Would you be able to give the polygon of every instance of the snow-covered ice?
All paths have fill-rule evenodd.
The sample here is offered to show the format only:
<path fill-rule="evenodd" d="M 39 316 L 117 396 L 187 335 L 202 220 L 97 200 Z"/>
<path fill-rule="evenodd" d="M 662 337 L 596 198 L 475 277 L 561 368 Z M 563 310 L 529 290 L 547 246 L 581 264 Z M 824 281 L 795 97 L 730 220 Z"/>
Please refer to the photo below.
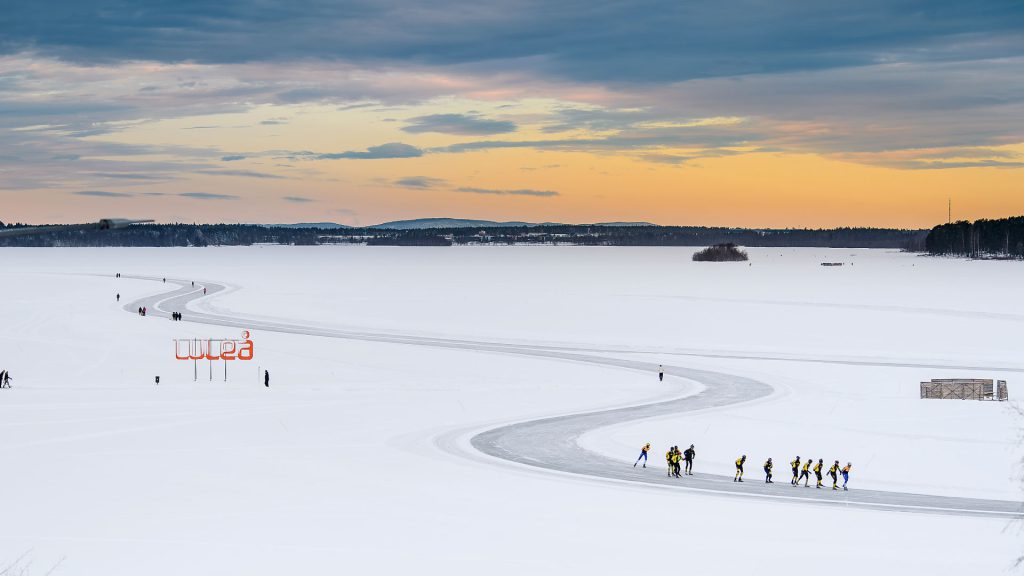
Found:
<path fill-rule="evenodd" d="M 14 389 L 0 391 L 3 489 L 0 496 L 0 567 L 43 574 L 119 574 L 552 573 L 618 574 L 628 570 L 677 569 L 703 574 L 786 573 L 813 568 L 837 573 L 1003 574 L 1023 550 L 1018 526 L 1000 520 L 873 511 L 750 500 L 605 482 L 451 454 L 436 444 L 441 435 L 545 416 L 654 401 L 693 390 L 673 377 L 550 359 L 256 331 L 256 358 L 248 365 L 210 370 L 174 360 L 173 337 L 236 337 L 234 329 L 128 315 L 115 303 L 169 290 L 155 282 L 113 277 L 115 272 L 218 281 L 233 289 L 195 303 L 197 310 L 381 332 L 606 349 L 612 355 L 753 377 L 777 388 L 769 399 L 692 414 L 623 423 L 582 435 L 580 444 L 630 465 L 643 441 L 654 442 L 651 474 L 662 473 L 661 455 L 668 444 L 698 444 L 698 470 L 728 474 L 738 453 L 749 454 L 748 480 L 758 482 L 761 460 L 774 456 L 779 491 L 789 490 L 787 463 L 795 454 L 853 461 L 852 487 L 1020 501 L 1019 420 L 1003 403 L 921 401 L 916 390 L 921 379 L 961 376 L 1007 379 L 1014 398 L 1024 374 L 1019 335 L 1024 324 L 1024 267 L 1015 262 L 972 262 L 870 250 L 751 249 L 751 264 L 692 263 L 689 249 L 544 247 L 478 248 L 257 247 L 198 249 L 4 249 L 0 290 L 0 368 L 12 371 Z M 271 389 L 262 388 L 257 366 L 272 371 Z M 842 268 L 822 268 L 820 261 L 845 261 Z"/>

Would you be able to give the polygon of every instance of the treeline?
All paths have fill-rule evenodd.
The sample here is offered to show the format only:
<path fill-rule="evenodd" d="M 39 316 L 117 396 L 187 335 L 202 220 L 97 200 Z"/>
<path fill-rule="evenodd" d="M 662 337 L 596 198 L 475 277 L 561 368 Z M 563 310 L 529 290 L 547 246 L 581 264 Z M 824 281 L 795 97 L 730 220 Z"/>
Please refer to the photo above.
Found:
<path fill-rule="evenodd" d="M 923 249 L 927 231 L 865 228 L 756 230 L 751 229 L 660 226 L 620 226 L 554 225 L 537 226 L 394 230 L 369 228 L 330 229 L 273 227 L 241 224 L 179 224 L 138 225 L 116 230 L 63 230 L 58 226 L 46 234 L 0 238 L 0 246 L 91 247 L 243 246 L 257 244 L 311 245 L 345 243 L 409 246 L 443 246 L 466 244 L 556 244 L 618 246 L 704 246 L 728 243 L 750 247 L 807 247 Z"/>
<path fill-rule="evenodd" d="M 962 221 L 936 226 L 928 234 L 925 244 L 927 252 L 940 255 L 952 255 L 979 258 L 993 257 L 1024 258 L 1024 216 L 993 220 Z"/>

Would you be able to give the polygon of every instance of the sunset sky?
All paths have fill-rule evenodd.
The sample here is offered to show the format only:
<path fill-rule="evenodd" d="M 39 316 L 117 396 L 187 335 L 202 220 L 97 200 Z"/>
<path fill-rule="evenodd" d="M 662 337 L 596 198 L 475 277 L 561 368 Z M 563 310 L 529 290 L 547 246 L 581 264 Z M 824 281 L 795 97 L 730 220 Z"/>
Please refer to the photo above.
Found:
<path fill-rule="evenodd" d="M 676 0 L 539 2 L 534 0 L 155 1 L 42 0 L 9 6 L 0 20 L 0 221 L 79 222 L 109 216 L 189 222 L 338 222 L 357 226 L 424 216 L 560 222 L 645 221 L 661 224 L 773 227 L 891 226 L 928 227 L 946 220 L 947 198 L 952 198 L 954 219 L 1024 215 L 1024 5 L 1019 1 L 700 1 Z"/>

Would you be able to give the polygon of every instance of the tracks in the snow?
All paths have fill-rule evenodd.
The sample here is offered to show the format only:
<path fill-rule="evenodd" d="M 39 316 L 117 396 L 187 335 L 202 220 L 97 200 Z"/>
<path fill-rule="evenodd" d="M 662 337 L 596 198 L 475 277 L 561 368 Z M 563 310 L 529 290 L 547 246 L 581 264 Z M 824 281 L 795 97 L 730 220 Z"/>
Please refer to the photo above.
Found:
<path fill-rule="evenodd" d="M 576 440 L 589 430 L 633 420 L 726 406 L 766 397 L 772 393 L 772 387 L 756 380 L 718 372 L 665 365 L 666 373 L 702 383 L 706 388 L 696 395 L 655 403 L 540 419 L 498 427 L 473 435 L 468 442 L 478 451 L 496 458 L 537 468 L 582 475 L 598 479 L 675 487 L 727 495 L 862 508 L 1002 518 L 1024 518 L 1024 505 L 1018 502 L 864 490 L 845 492 L 797 488 L 753 482 L 736 485 L 730 477 L 700 473 L 680 480 L 665 477 L 657 454 L 653 455 L 651 468 L 639 469 L 580 447 Z M 191 301 L 223 291 L 226 286 L 211 282 L 196 282 L 167 279 L 166 283 L 177 287 L 165 293 L 138 299 L 123 306 L 130 313 L 146 306 L 150 315 L 167 317 L 174 311 L 183 312 L 186 321 L 248 329 L 347 339 L 544 357 L 653 372 L 658 364 L 609 356 L 614 350 L 516 344 L 327 328 L 273 320 L 227 316 L 187 309 Z M 162 281 L 157 277 L 126 276 L 122 278 Z M 878 363 L 889 366 L 900 365 L 893 363 Z"/>

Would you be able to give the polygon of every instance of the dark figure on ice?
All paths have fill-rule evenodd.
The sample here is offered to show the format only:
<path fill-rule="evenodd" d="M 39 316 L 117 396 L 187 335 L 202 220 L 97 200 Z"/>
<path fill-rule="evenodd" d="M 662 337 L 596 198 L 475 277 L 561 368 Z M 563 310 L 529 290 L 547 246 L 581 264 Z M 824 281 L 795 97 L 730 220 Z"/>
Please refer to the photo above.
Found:
<path fill-rule="evenodd" d="M 8 371 L 4 371 L 2 379 L 2 384 L 0 384 L 3 388 L 11 388 L 10 383 L 12 379 Z"/>
<path fill-rule="evenodd" d="M 764 465 L 764 469 L 766 476 L 765 483 L 773 483 L 772 477 L 773 463 L 772 458 L 768 458 Z"/>
<path fill-rule="evenodd" d="M 163 283 L 166 283 L 166 278 L 163 278 Z"/>
<path fill-rule="evenodd" d="M 838 490 L 838 475 L 840 468 L 839 460 L 835 460 L 833 465 L 829 468 L 829 474 L 833 481 L 833 490 Z"/>
<path fill-rule="evenodd" d="M 685 461 L 685 475 L 693 475 L 692 470 L 693 461 L 695 457 L 695 452 L 694 445 L 691 443 L 690 447 L 683 452 L 683 456 Z"/>
<path fill-rule="evenodd" d="M 144 306 L 142 309 L 142 316 L 146 316 L 147 314 L 147 307 Z"/>
<path fill-rule="evenodd" d="M 119 302 L 120 298 L 120 294 L 118 293 L 116 296 L 116 301 Z"/>
<path fill-rule="evenodd" d="M 659 365 L 659 381 L 663 381 L 664 377 L 664 370 L 662 365 Z"/>
<path fill-rule="evenodd" d="M 798 455 L 795 460 L 791 462 L 792 476 L 791 485 L 797 485 L 799 477 L 799 469 L 801 464 L 801 460 Z"/>
<path fill-rule="evenodd" d="M 809 487 L 808 486 L 810 475 L 810 468 L 812 464 L 812 459 L 808 458 L 805 462 L 801 470 L 800 475 L 795 485 L 798 485 L 800 480 L 805 480 L 805 487 Z"/>
<path fill-rule="evenodd" d="M 270 380 L 269 371 L 265 370 L 264 377 L 264 381 L 265 387 L 269 388 L 269 382 Z"/>
<path fill-rule="evenodd" d="M 646 465 L 648 457 L 648 453 L 651 448 L 651 443 L 646 443 L 642 448 L 639 456 L 637 460 L 634 464 L 634 468 L 639 463 L 641 459 L 644 461 L 643 468 L 646 468 Z"/>
<path fill-rule="evenodd" d="M 207 288 L 205 286 L 203 289 L 203 293 L 205 296 L 207 292 Z"/>
<path fill-rule="evenodd" d="M 736 460 L 736 473 L 734 477 L 734 482 L 743 482 L 742 476 L 744 471 L 743 467 L 745 463 L 746 459 L 746 455 L 742 455 L 741 457 Z"/>
<path fill-rule="evenodd" d="M 139 307 L 138 310 L 138 315 L 141 316 L 143 315 L 143 311 L 142 307 Z"/>

